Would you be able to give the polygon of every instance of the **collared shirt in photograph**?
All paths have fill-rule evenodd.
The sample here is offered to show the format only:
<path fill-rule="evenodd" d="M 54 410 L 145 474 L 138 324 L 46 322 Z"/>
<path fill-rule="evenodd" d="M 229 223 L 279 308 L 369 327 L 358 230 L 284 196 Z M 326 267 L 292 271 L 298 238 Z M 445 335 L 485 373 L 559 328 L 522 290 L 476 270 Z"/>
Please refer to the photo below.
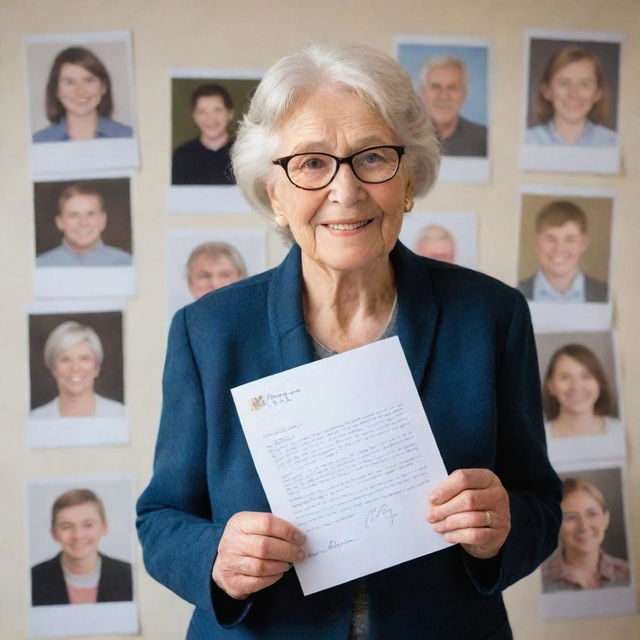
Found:
<path fill-rule="evenodd" d="M 101 240 L 99 244 L 93 251 L 85 253 L 76 253 L 64 243 L 36 257 L 36 267 L 57 267 L 76 266 L 89 267 L 130 266 L 132 263 L 132 255 L 121 249 L 105 245 Z"/>
<path fill-rule="evenodd" d="M 583 589 L 570 566 L 565 563 L 561 552 L 558 548 L 542 566 L 543 593 L 551 593 L 566 590 L 579 590 Z M 630 585 L 630 574 L 629 567 L 626 561 L 613 557 L 600 550 L 600 558 L 598 565 L 599 588 L 626 586 Z"/>
<path fill-rule="evenodd" d="M 539 270 L 534 277 L 533 288 L 533 300 L 536 302 L 554 302 L 581 303 L 585 302 L 585 279 L 582 271 L 578 271 L 571 283 L 564 293 L 557 291 L 545 276 L 543 272 Z"/>
<path fill-rule="evenodd" d="M 483 125 L 459 117 L 455 130 L 451 136 L 441 141 L 443 148 L 442 153 L 446 156 L 469 157 L 487 157 L 487 128 Z"/>
<path fill-rule="evenodd" d="M 581 135 L 573 144 L 569 145 L 560 137 L 554 125 L 552 119 L 546 123 L 529 128 L 526 132 L 526 144 L 537 145 L 552 145 L 575 146 L 602 147 L 617 146 L 617 133 L 613 130 L 602 125 L 596 124 L 588 120 Z"/>
<path fill-rule="evenodd" d="M 119 138 L 129 138 L 133 136 L 133 129 L 129 127 L 104 116 L 99 116 L 96 131 L 96 138 L 100 139 Z M 40 131 L 36 132 L 33 136 L 33 143 L 50 142 L 60 142 L 72 140 L 68 134 L 66 121 L 63 117 L 59 122 L 52 125 Z"/>

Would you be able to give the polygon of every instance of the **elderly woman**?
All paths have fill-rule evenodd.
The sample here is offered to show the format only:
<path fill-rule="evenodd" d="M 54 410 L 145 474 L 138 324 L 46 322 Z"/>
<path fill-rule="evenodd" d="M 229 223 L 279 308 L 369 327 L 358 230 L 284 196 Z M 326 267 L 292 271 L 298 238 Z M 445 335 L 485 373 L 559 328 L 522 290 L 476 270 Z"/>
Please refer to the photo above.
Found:
<path fill-rule="evenodd" d="M 51 536 L 61 547 L 60 554 L 32 568 L 32 606 L 71 604 L 89 604 L 99 602 L 132 601 L 132 578 L 131 565 L 127 562 L 106 556 L 98 551 L 99 543 L 109 530 L 102 501 L 91 489 L 81 488 L 68 490 L 57 498 L 52 506 Z"/>
<path fill-rule="evenodd" d="M 626 561 L 608 555 L 601 549 L 610 521 L 610 514 L 606 506 L 603 494 L 597 486 L 585 478 L 578 477 L 564 479 L 562 506 L 563 516 L 558 548 L 554 553 L 542 566 L 543 591 L 547 593 L 564 590 L 592 589 L 615 586 L 625 586 L 630 584 L 630 571 Z"/>
<path fill-rule="evenodd" d="M 58 387 L 58 396 L 49 402 L 31 411 L 30 419 L 50 419 L 70 417 L 87 417 L 114 418 L 124 416 L 124 407 L 121 403 L 98 395 L 94 390 L 95 381 L 99 374 L 103 360 L 103 349 L 99 337 L 92 328 L 74 321 L 66 321 L 54 329 L 46 340 L 44 351 L 44 361 Z"/>
<path fill-rule="evenodd" d="M 550 437 L 565 437 L 602 434 L 613 428 L 621 428 L 620 422 L 610 417 L 613 412 L 613 403 L 606 376 L 602 366 L 596 355 L 586 346 L 578 344 L 570 344 L 562 347 L 553 354 L 546 372 L 543 387 L 543 399 L 545 414 L 549 422 L 548 426 Z"/>
<path fill-rule="evenodd" d="M 617 133 L 604 125 L 607 119 L 610 100 L 608 86 L 599 58 L 592 52 L 580 45 L 569 45 L 557 51 L 546 64 L 535 98 L 535 108 L 537 119 L 542 123 L 528 129 L 526 133 L 526 144 L 578 146 L 598 147 L 603 146 L 615 146 L 617 142 Z"/>
<path fill-rule="evenodd" d="M 186 272 L 188 287 L 194 299 L 198 299 L 204 295 L 221 287 L 237 282 L 247 276 L 247 269 L 243 257 L 236 248 L 225 242 L 218 241 L 216 242 L 207 242 L 197 245 L 191 252 L 187 261 Z"/>
<path fill-rule="evenodd" d="M 171 328 L 164 382 L 164 402 L 153 478 L 139 501 L 138 527 L 148 572 L 196 606 L 188 638 L 346 639 L 350 637 L 511 638 L 500 590 L 532 571 L 554 547 L 559 523 L 559 483 L 546 457 L 534 344 L 526 302 L 518 292 L 486 276 L 417 256 L 397 242 L 404 214 L 435 180 L 439 149 L 424 107 L 407 74 L 388 56 L 367 46 L 314 46 L 281 59 L 266 75 L 257 90 L 234 147 L 234 170 L 240 187 L 253 206 L 267 213 L 295 243 L 280 267 L 221 290 L 178 312 Z M 425 499 L 425 522 L 455 546 L 304 598 L 291 563 L 305 561 L 305 533 L 270 512 L 228 390 L 234 386 L 391 336 L 398 335 L 450 476 Z"/>
<path fill-rule="evenodd" d="M 113 104 L 110 76 L 104 64 L 93 52 L 83 47 L 70 47 L 60 52 L 56 57 L 51 68 L 46 87 L 46 115 L 52 125 L 33 134 L 33 142 L 59 142 L 73 140 L 85 140 L 97 138 L 116 138 L 131 137 L 133 133 L 132 128 L 111 119 Z"/>

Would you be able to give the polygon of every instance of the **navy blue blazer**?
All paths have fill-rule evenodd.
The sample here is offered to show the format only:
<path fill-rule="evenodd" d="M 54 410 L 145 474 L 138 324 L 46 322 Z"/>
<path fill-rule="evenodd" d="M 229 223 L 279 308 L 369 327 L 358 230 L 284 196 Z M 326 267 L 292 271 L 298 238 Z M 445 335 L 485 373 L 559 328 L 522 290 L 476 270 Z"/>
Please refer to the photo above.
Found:
<path fill-rule="evenodd" d="M 397 332 L 447 469 L 480 467 L 493 469 L 509 492 L 512 529 L 498 557 L 490 560 L 474 560 L 457 545 L 367 576 L 371 638 L 432 638 L 499 639 L 512 637 L 500 591 L 534 570 L 555 549 L 560 521 L 560 483 L 548 461 L 543 424 L 538 366 L 527 303 L 519 292 L 485 275 L 417 256 L 398 243 L 391 254 L 398 290 Z M 138 502 L 138 529 L 148 573 L 196 607 L 187 638 L 241 638 L 346 640 L 350 630 L 353 582 L 304 597 L 294 570 L 287 572 L 279 582 L 244 601 L 234 601 L 212 584 L 211 571 L 220 538 L 228 519 L 238 511 L 269 511 L 269 505 L 256 472 L 231 397 L 229 388 L 312 361 L 313 357 L 303 315 L 300 250 L 295 244 L 281 266 L 210 294 L 177 313 L 172 324 L 163 382 L 164 399 L 152 479 Z"/>

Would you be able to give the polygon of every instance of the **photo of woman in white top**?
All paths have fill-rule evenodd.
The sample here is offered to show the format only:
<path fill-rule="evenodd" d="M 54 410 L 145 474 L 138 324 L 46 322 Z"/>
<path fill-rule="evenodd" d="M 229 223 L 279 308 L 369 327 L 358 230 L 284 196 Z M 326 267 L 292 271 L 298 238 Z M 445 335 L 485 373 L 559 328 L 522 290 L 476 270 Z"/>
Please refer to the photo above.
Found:
<path fill-rule="evenodd" d="M 543 400 L 548 432 L 551 438 L 564 438 L 568 437 L 603 434 L 610 430 L 617 421 L 613 418 L 614 402 L 604 370 L 598 358 L 592 350 L 582 344 L 568 344 L 555 351 L 548 365 L 543 386 Z"/>
<path fill-rule="evenodd" d="M 90 327 L 74 321 L 66 321 L 55 328 L 47 338 L 44 349 L 44 361 L 57 385 L 58 394 L 53 400 L 31 411 L 30 419 L 50 419 L 72 417 L 88 417 L 111 418 L 122 417 L 125 413 L 124 406 L 119 402 L 98 395 L 94 390 L 95 380 L 99 376 L 104 356 L 102 344 L 96 332 Z"/>

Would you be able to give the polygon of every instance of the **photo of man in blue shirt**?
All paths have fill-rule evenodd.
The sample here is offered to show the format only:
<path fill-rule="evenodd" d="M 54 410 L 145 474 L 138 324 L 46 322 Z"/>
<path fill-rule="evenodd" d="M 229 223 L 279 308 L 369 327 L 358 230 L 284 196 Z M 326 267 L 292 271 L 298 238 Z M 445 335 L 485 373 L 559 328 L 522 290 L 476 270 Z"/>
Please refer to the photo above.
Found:
<path fill-rule="evenodd" d="M 133 263 L 131 254 L 119 248 L 106 245 L 102 240 L 102 234 L 106 227 L 108 218 L 105 208 L 102 194 L 89 184 L 74 183 L 64 189 L 58 200 L 58 209 L 54 221 L 56 228 L 62 235 L 62 240 L 60 245 L 37 256 L 36 267 L 62 267 L 73 266 L 94 267 L 129 266 Z"/>

